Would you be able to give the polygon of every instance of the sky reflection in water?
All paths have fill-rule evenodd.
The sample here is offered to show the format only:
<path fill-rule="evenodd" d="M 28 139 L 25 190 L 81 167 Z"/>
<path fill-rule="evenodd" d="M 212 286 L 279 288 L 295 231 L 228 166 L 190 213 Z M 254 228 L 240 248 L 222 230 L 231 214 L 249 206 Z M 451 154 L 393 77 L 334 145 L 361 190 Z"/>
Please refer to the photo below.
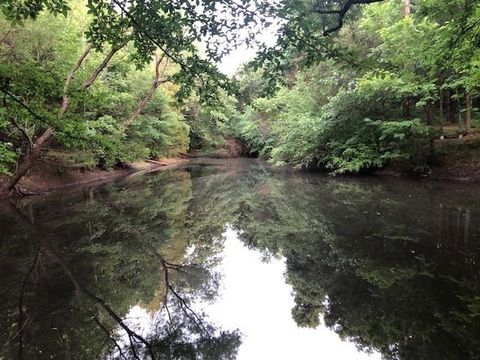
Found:
<path fill-rule="evenodd" d="M 224 329 L 239 329 L 242 335 L 242 341 L 237 356 L 238 360 L 274 359 L 281 360 L 300 359 L 304 360 L 323 359 L 349 359 L 353 360 L 370 359 L 381 359 L 378 353 L 369 354 L 359 352 L 353 343 L 343 341 L 331 330 L 321 324 L 315 329 L 299 328 L 292 318 L 290 312 L 295 305 L 292 287 L 285 283 L 284 274 L 286 270 L 285 259 L 270 258 L 266 261 L 259 252 L 249 249 L 239 240 L 237 231 L 229 227 L 223 235 L 225 239 L 223 251 L 220 255 L 221 261 L 216 270 L 223 274 L 218 297 L 211 304 L 199 302 L 191 306 L 198 312 L 205 312 L 209 319 L 218 324 Z M 145 337 L 155 328 L 155 319 L 159 314 L 149 312 L 140 306 L 133 306 L 125 318 L 130 327 Z M 128 339 L 123 331 L 122 342 L 124 346 L 128 346 Z"/>
<path fill-rule="evenodd" d="M 226 240 L 222 256 L 223 260 L 220 266 L 223 276 L 222 287 L 217 301 L 206 309 L 210 318 L 226 327 L 239 329 L 244 334 L 243 341 L 238 354 L 238 360 L 261 359 L 275 359 L 280 360 L 301 359 L 305 360 L 322 359 L 379 359 L 380 355 L 376 354 L 369 356 L 364 353 L 359 353 L 354 344 L 342 341 L 334 332 L 321 325 L 316 329 L 299 328 L 291 316 L 291 310 L 295 305 L 291 286 L 285 283 L 284 274 L 286 270 L 285 259 L 271 259 L 267 262 L 263 261 L 260 253 L 251 250 L 244 246 L 238 238 L 237 232 L 229 228 L 225 234 Z"/>

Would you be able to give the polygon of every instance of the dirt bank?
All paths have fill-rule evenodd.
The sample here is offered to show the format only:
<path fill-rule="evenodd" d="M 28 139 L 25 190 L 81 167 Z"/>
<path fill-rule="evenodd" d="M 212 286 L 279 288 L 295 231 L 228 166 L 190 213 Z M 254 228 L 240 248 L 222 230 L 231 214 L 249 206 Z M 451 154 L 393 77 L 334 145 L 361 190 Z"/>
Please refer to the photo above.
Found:
<path fill-rule="evenodd" d="M 470 136 L 460 139 L 440 140 L 435 142 L 435 147 L 437 150 L 437 165 L 432 167 L 431 173 L 428 178 L 442 180 L 450 180 L 468 182 L 480 182 L 480 136 L 476 136 Z"/>
<path fill-rule="evenodd" d="M 461 138 L 438 140 L 435 141 L 435 162 L 426 173 L 420 177 L 429 180 L 442 180 L 473 183 L 480 182 L 480 134 L 473 134 Z M 390 166 L 386 168 L 376 171 L 375 174 L 379 176 L 388 176 L 403 177 L 408 176 L 394 166 Z"/>
<path fill-rule="evenodd" d="M 141 173 L 166 169 L 183 164 L 187 163 L 189 159 L 179 158 L 164 158 L 153 161 L 141 161 L 129 164 L 123 168 L 116 168 L 109 170 L 104 170 L 98 169 L 90 170 L 66 167 L 62 168 L 42 163 L 34 168 L 31 169 L 28 175 L 21 179 L 18 185 L 19 193 L 26 195 L 32 195 L 55 191 L 60 189 L 73 188 L 80 186 L 111 181 L 133 173 Z M 0 182 L 5 180 L 5 177 L 0 177 Z"/>

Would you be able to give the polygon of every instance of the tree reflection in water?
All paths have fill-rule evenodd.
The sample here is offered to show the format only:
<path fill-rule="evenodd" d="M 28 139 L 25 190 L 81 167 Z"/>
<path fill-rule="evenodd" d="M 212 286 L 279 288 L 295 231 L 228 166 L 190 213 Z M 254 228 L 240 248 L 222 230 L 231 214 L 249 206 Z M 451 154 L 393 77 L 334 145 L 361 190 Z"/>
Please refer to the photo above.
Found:
<path fill-rule="evenodd" d="M 175 171 L 148 178 L 145 183 L 139 179 L 135 180 L 126 188 L 111 186 L 101 189 L 89 189 L 86 193 L 63 197 L 69 201 L 49 198 L 17 205 L 9 204 L 2 209 L 2 274 L 2 299 L 6 300 L 1 306 L 2 353 L 9 358 L 62 358 L 89 359 L 106 357 L 124 359 L 140 359 L 204 358 L 233 359 L 241 342 L 238 331 L 222 331 L 200 314 L 193 311 L 190 305 L 195 299 L 212 300 L 217 292 L 218 276 L 211 270 L 215 262 L 216 243 L 211 240 L 208 254 L 203 251 L 207 245 L 195 241 L 186 231 L 188 205 L 193 193 L 189 172 Z M 145 335 L 130 326 L 125 316 L 133 305 L 139 305 L 157 314 L 154 330 Z M 184 256 L 188 246 L 200 249 Z M 220 234 L 211 234 L 210 238 L 220 240 Z M 122 333 L 128 341 L 122 343 Z"/>
<path fill-rule="evenodd" d="M 291 314 L 299 326 L 315 327 L 321 322 L 365 351 L 380 351 L 386 359 L 475 359 L 480 355 L 480 281 L 479 277 L 480 193 L 463 185 L 374 179 L 334 179 L 312 174 L 272 171 L 259 162 L 243 160 L 217 161 L 215 166 L 192 166 L 188 169 L 166 171 L 72 194 L 24 200 L 18 204 L 3 207 L 1 219 L 1 263 L 0 347 L 7 358 L 89 358 L 234 359 L 241 342 L 239 331 L 224 331 L 191 305 L 199 301 L 212 302 L 216 297 L 221 276 L 215 269 L 223 244 L 222 236 L 228 223 L 237 230 L 246 245 L 262 251 L 266 258 L 284 256 L 287 264 L 286 281 L 294 288 L 295 304 Z M 148 331 L 137 327 L 126 317 L 136 305 L 153 315 Z"/>
<path fill-rule="evenodd" d="M 452 184 L 433 184 L 391 180 L 327 179 L 312 175 L 277 175 L 258 182 L 251 197 L 243 200 L 241 213 L 236 224 L 246 244 L 263 250 L 267 256 L 283 255 L 287 262 L 286 280 L 293 286 L 296 304 L 291 314 L 300 326 L 316 327 L 322 318 L 325 324 L 344 338 L 354 342 L 361 350 L 381 352 L 386 359 L 474 359 L 480 356 L 480 268 L 478 255 L 480 246 L 480 207 L 478 190 Z"/>

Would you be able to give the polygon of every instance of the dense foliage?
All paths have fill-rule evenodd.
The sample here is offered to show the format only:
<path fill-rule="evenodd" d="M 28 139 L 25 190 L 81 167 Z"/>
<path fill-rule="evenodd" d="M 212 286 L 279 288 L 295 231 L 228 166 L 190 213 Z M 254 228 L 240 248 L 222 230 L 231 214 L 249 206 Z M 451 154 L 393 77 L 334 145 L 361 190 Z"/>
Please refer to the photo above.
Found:
<path fill-rule="evenodd" d="M 0 105 L 0 174 L 10 175 L 9 180 L 2 182 L 1 194 L 11 192 L 18 182 L 40 160 L 90 168 L 98 166 L 106 168 L 140 159 L 177 155 L 191 149 L 213 150 L 228 146 L 237 141 L 252 154 L 269 159 L 272 163 L 306 167 L 319 167 L 336 174 L 366 172 L 389 166 L 401 172 L 425 174 L 436 161 L 435 139 L 442 134 L 471 133 L 476 124 L 480 65 L 480 5 L 473 0 L 409 0 L 312 2 L 307 0 L 274 2 L 256 1 L 205 0 L 196 2 L 140 1 L 98 0 L 81 3 L 42 0 L 1 2 L 0 43 L 2 101 Z M 261 45 L 256 59 L 238 73 L 232 82 L 219 72 L 214 64 L 241 42 L 253 43 L 255 34 L 275 22 L 277 41 L 272 47 Z"/>
<path fill-rule="evenodd" d="M 219 73 L 215 65 L 239 43 L 254 35 L 256 21 L 250 17 L 247 3 L 236 3 L 228 0 L 187 2 L 99 0 L 82 3 L 64 0 L 52 1 L 0 1 L 1 40 L 0 45 L 1 66 L 0 77 L 2 95 L 0 128 L 2 141 L 0 172 L 11 176 L 0 185 L 0 193 L 4 196 L 13 191 L 20 179 L 45 156 L 47 151 L 54 157 L 67 150 L 66 157 L 77 165 L 109 167 L 113 164 L 163 155 L 173 155 L 187 150 L 189 128 L 181 114 L 178 99 L 184 99 L 194 91 L 201 104 L 215 99 L 218 87 L 230 89 L 230 84 L 225 75 Z"/>
<path fill-rule="evenodd" d="M 68 91 L 71 110 L 60 118 L 55 113 L 64 93 L 65 78 L 86 46 L 83 37 L 88 17 L 85 9 L 80 7 L 69 18 L 55 17 L 47 13 L 40 15 L 35 22 L 28 21 L 21 27 L 13 27 L 4 19 L 1 24 L 3 41 L 0 46 L 1 57 L 0 74 L 5 91 L 16 96 L 14 100 L 5 96 L 2 105 L 3 120 L 1 130 L 2 142 L 2 173 L 9 173 L 15 170 L 15 163 L 29 150 L 24 138 L 34 141 L 36 135 L 47 125 L 54 125 L 57 129 L 55 140 L 44 157 L 51 161 L 93 168 L 99 164 L 111 168 L 115 163 L 160 156 L 171 156 L 187 150 L 189 127 L 184 121 L 174 96 L 176 90 L 174 85 L 165 84 L 161 90 L 154 93 L 135 120 L 131 118 L 140 100 L 147 96 L 151 82 L 156 81 L 153 65 L 139 70 L 130 59 L 135 54 L 131 46 L 119 50 L 88 93 L 81 92 L 82 85 L 100 64 L 105 53 L 100 51 L 90 55 L 77 71 Z M 175 71 L 175 66 L 165 60 L 160 64 L 163 77 Z"/>
<path fill-rule="evenodd" d="M 292 2 L 286 5 L 290 12 L 286 22 L 279 30 L 280 38 L 274 47 L 263 49 L 254 64 L 261 67 L 259 71 L 247 70 L 241 80 L 257 87 L 258 94 L 250 97 L 251 89 L 245 85 L 239 100 L 242 113 L 239 136 L 243 137 L 254 153 L 259 153 L 277 163 L 286 163 L 301 166 L 321 166 L 335 173 L 353 173 L 394 165 L 398 170 L 424 174 L 435 161 L 434 139 L 444 128 L 453 127 L 470 131 L 476 111 L 480 54 L 478 44 L 480 6 L 476 2 L 423 0 L 412 2 L 393 0 L 354 9 L 335 38 L 324 36 L 335 23 L 335 4 L 320 9 L 308 1 Z M 266 95 L 262 89 L 276 83 L 281 83 L 273 95 Z M 271 80 L 268 84 L 258 83 L 258 71 Z M 291 12 L 305 15 L 295 17 Z"/>

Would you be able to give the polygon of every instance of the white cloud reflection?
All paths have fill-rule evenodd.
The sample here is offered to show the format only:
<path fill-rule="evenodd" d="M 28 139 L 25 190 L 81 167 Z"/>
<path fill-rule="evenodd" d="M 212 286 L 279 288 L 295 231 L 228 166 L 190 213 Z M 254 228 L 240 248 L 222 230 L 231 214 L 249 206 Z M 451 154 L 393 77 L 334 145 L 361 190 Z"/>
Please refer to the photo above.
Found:
<path fill-rule="evenodd" d="M 291 310 L 294 304 L 291 286 L 285 283 L 284 273 L 286 269 L 284 260 L 273 260 L 267 263 L 261 261 L 262 255 L 245 247 L 238 238 L 238 234 L 230 228 L 225 234 L 226 239 L 220 271 L 223 275 L 221 291 L 216 302 L 204 308 L 210 319 L 228 329 L 238 328 L 244 336 L 238 355 L 238 360 L 259 360 L 268 359 L 283 360 L 300 359 L 304 360 L 317 359 L 380 359 L 379 354 L 370 355 L 358 352 L 354 344 L 342 341 L 333 331 L 321 325 L 316 329 L 299 328 L 291 317 Z"/>

